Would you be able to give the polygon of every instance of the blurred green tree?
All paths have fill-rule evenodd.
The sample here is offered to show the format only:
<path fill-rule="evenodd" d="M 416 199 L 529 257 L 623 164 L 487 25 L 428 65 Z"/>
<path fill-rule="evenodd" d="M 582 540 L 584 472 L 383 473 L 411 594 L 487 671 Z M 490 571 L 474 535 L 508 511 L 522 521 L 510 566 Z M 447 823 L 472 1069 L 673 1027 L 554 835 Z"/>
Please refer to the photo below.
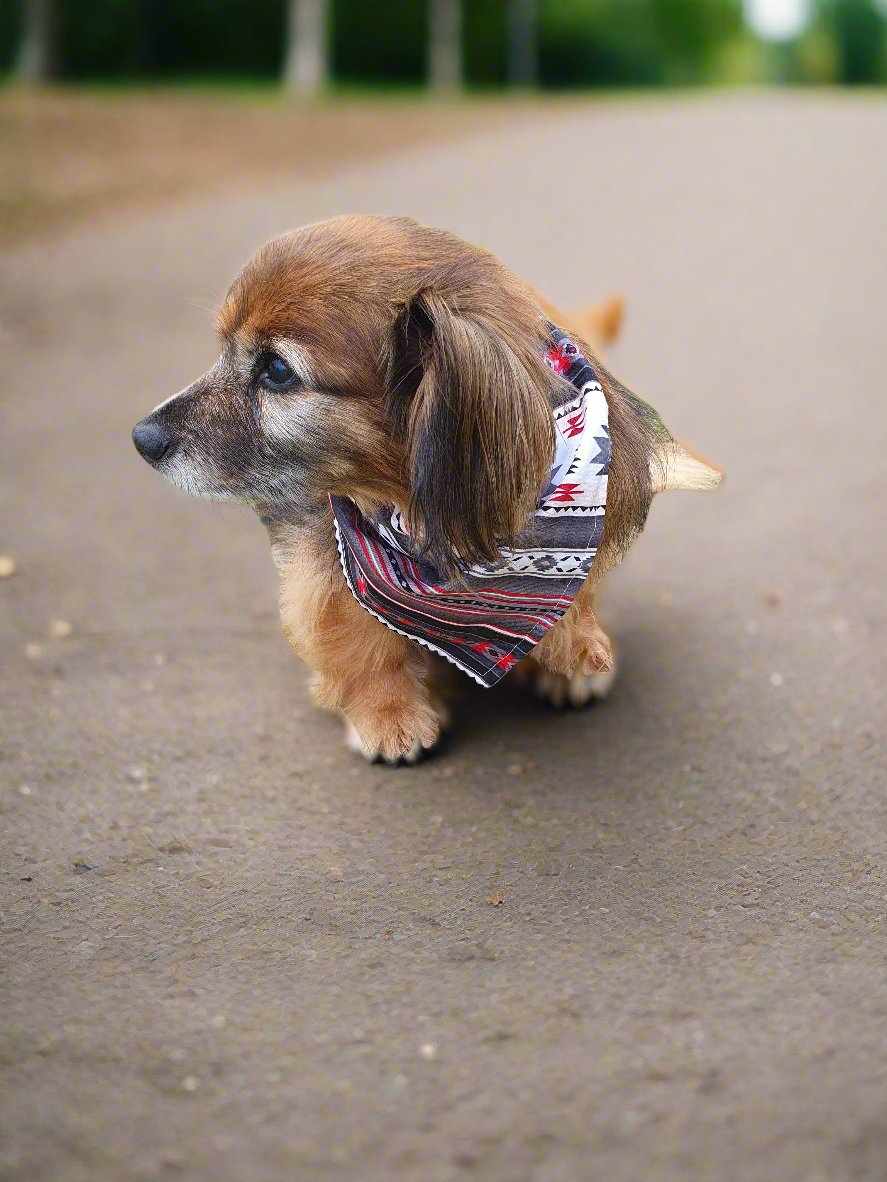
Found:
<path fill-rule="evenodd" d="M 564 88 L 703 84 L 714 80 L 875 83 L 887 81 L 887 8 L 883 0 L 813 0 L 815 20 L 800 37 L 774 48 L 756 39 L 742 21 L 742 0 L 383 0 L 212 0 L 0 0 L 0 66 L 25 79 L 59 74 L 67 78 L 282 77 L 297 89 L 313 91 L 328 75 L 341 82 L 374 85 L 421 85 L 432 78 L 444 87 L 463 80 L 473 86 L 527 85 L 534 76 L 543 87 Z"/>
<path fill-rule="evenodd" d="M 287 89 L 300 94 L 317 94 L 327 85 L 329 74 L 329 40 L 328 36 L 329 6 L 328 0 L 287 0 L 287 46 L 283 69 L 283 79 Z"/>
<path fill-rule="evenodd" d="M 15 65 L 15 76 L 21 82 L 30 83 L 45 82 L 55 77 L 58 69 L 58 16 L 54 0 L 26 0 L 23 7 L 20 43 Z"/>
<path fill-rule="evenodd" d="M 510 0 L 470 0 L 464 10 L 464 59 L 466 79 L 470 85 L 483 87 L 504 85 L 508 78 L 507 43 L 507 31 Z"/>
<path fill-rule="evenodd" d="M 538 49 L 537 0 L 512 0 L 509 5 L 508 70 L 509 81 L 516 86 L 527 88 L 534 86 L 538 80 Z"/>
<path fill-rule="evenodd" d="M 551 86 L 602 86 L 676 84 L 694 84 L 712 80 L 714 64 L 726 41 L 740 34 L 743 28 L 741 0 L 547 0 L 541 8 L 541 79 Z"/>
<path fill-rule="evenodd" d="M 384 20 L 379 20 L 379 0 L 333 0 L 332 24 L 333 54 L 333 67 L 336 77 L 344 81 L 365 83 L 421 84 L 425 77 L 426 48 L 428 33 L 428 8 L 426 0 L 390 0 L 386 5 Z"/>
<path fill-rule="evenodd" d="M 875 0 L 821 0 L 821 20 L 831 34 L 835 46 L 838 66 L 838 81 L 850 85 L 879 83 L 887 80 L 887 56 L 885 52 L 885 10 L 876 6 Z"/>
<path fill-rule="evenodd" d="M 462 0 L 428 0 L 430 8 L 428 56 L 428 77 L 431 88 L 439 92 L 447 92 L 457 90 L 461 87 L 463 79 L 462 48 L 463 37 L 462 28 Z"/>

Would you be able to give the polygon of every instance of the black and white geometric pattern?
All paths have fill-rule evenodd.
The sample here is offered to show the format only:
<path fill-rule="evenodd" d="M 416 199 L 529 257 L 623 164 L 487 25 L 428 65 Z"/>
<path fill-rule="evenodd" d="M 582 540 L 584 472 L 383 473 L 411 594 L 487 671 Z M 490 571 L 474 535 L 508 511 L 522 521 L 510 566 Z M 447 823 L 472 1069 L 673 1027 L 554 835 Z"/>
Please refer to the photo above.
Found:
<path fill-rule="evenodd" d="M 466 566 L 461 582 L 447 580 L 426 560 L 412 553 L 410 536 L 399 510 L 389 508 L 368 520 L 347 497 L 331 497 L 340 559 L 350 591 L 364 608 L 391 629 L 444 656 L 483 686 L 492 686 L 558 622 L 582 585 L 597 551 L 603 531 L 611 450 L 606 399 L 591 365 L 565 333 L 550 324 L 545 362 L 566 380 L 563 400 L 555 407 L 556 449 L 550 476 L 533 515 L 514 548 L 502 551 L 499 563 Z"/>

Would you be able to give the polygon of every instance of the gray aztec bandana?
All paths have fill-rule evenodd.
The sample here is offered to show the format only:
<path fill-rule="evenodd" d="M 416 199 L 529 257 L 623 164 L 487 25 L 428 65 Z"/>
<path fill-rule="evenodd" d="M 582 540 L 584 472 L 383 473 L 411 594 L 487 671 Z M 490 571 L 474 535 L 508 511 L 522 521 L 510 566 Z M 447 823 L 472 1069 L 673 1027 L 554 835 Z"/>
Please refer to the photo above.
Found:
<path fill-rule="evenodd" d="M 406 523 L 398 510 L 390 507 L 368 519 L 348 497 L 331 497 L 340 558 L 349 589 L 361 605 L 386 626 L 448 659 L 484 687 L 494 686 L 518 660 L 527 655 L 564 614 L 587 576 L 603 533 L 611 448 L 606 397 L 590 363 L 562 331 L 550 325 L 545 362 L 572 385 L 574 393 L 564 388 L 565 399 L 552 410 L 556 431 L 556 454 L 548 482 L 527 529 L 513 549 L 502 549 L 500 562 L 466 566 L 459 580 L 446 580 L 427 559 L 415 553 Z"/>

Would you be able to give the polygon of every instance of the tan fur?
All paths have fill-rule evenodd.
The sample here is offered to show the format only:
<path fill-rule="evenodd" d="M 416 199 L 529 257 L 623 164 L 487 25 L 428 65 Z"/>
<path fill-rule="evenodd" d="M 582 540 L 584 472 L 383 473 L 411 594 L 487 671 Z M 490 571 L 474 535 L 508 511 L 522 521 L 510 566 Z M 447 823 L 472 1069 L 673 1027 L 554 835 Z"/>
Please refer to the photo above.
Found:
<path fill-rule="evenodd" d="M 407 755 L 415 746 L 431 748 L 440 734 L 440 713 L 431 702 L 427 681 L 427 654 L 418 646 L 376 621 L 358 605 L 349 591 L 328 539 L 319 536 L 317 531 L 285 528 L 281 548 L 288 552 L 281 560 L 280 612 L 284 631 L 293 648 L 316 673 L 312 691 L 319 706 L 342 712 L 352 723 L 368 752 L 392 762 Z"/>
<path fill-rule="evenodd" d="M 614 449 L 605 535 L 593 568 L 568 611 L 534 651 L 532 661 L 565 680 L 614 670 L 614 646 L 594 615 L 594 598 L 599 579 L 620 557 L 642 524 L 653 490 L 647 446 L 625 401 L 626 393 L 603 369 L 597 356 L 599 346 L 615 339 L 623 318 L 623 302 L 617 298 L 567 316 L 483 254 L 466 277 L 464 265 L 453 275 L 450 236 L 440 236 L 434 246 L 444 257 L 427 267 L 419 297 L 435 339 L 423 352 L 423 380 L 411 390 L 406 418 L 406 464 L 416 472 L 418 443 L 436 401 L 450 397 L 455 378 L 465 397 L 490 414 L 480 419 L 481 440 L 492 468 L 517 454 L 518 462 L 503 475 L 514 483 L 523 473 L 525 493 L 513 495 L 510 520 L 480 518 L 490 528 L 474 542 L 455 529 L 444 540 L 472 558 L 494 558 L 498 540 L 525 521 L 547 466 L 551 452 L 550 415 L 541 395 L 528 388 L 524 411 L 539 407 L 529 443 L 521 437 L 525 416 L 502 420 L 516 403 L 483 405 L 486 390 L 520 390 L 519 367 L 535 369 L 540 341 L 538 315 L 592 337 L 594 346 L 581 342 L 603 376 L 609 405 Z M 328 554 L 316 569 L 302 562 L 283 573 L 281 611 L 287 636 L 311 667 L 320 670 L 314 692 L 319 704 L 344 711 L 368 748 L 391 758 L 406 755 L 419 736 L 436 736 L 435 713 L 428 698 L 426 653 L 389 630 L 354 603 L 333 559 L 337 590 L 325 593 Z M 443 441 L 449 449 L 444 463 L 457 472 L 469 441 L 462 433 L 477 429 L 477 415 L 468 410 Z M 424 530 L 425 522 L 413 490 L 398 489 L 390 498 L 410 512 L 414 529 Z M 284 303 L 276 288 L 263 311 L 252 305 L 245 320 L 257 326 Z M 502 436 L 502 427 L 514 423 L 514 433 Z M 463 293 L 466 282 L 472 285 L 470 301 Z M 326 321 L 315 333 L 322 340 Z"/>
<path fill-rule="evenodd" d="M 693 491 L 708 491 L 718 487 L 723 479 L 723 471 L 703 458 L 691 448 L 674 438 L 664 449 L 660 457 L 659 471 L 654 479 L 654 492 L 681 489 Z"/>
<path fill-rule="evenodd" d="M 148 417 L 176 437 L 176 454 L 166 473 L 188 490 L 246 501 L 268 522 L 281 580 L 281 617 L 289 642 L 316 672 L 314 691 L 319 705 L 342 712 L 354 727 L 367 754 L 395 761 L 434 745 L 442 716 L 429 691 L 429 657 L 425 650 L 388 629 L 353 601 L 336 555 L 328 494 L 350 496 L 366 514 L 392 502 L 407 515 L 412 533 L 443 568 L 455 553 L 469 560 L 490 560 L 518 534 L 535 504 L 553 454 L 551 403 L 559 380 L 540 360 L 546 318 L 570 330 L 595 364 L 608 404 L 613 449 L 603 539 L 589 575 L 569 610 L 534 651 L 554 699 L 584 701 L 614 667 L 613 647 L 595 615 L 594 596 L 599 579 L 622 557 L 644 524 L 653 493 L 660 488 L 712 482 L 711 470 L 674 442 L 656 414 L 609 374 L 592 349 L 614 339 L 623 317 L 619 298 L 565 317 L 485 250 L 405 218 L 341 217 L 284 235 L 261 249 L 233 283 L 218 320 L 223 352 L 214 369 Z M 286 397 L 257 378 L 269 350 L 279 341 L 291 342 L 304 369 L 299 388 Z"/>
<path fill-rule="evenodd" d="M 616 296 L 574 311 L 570 315 L 569 326 L 598 347 L 603 347 L 616 341 L 620 335 L 623 327 L 625 315 L 625 307 L 623 298 Z"/>

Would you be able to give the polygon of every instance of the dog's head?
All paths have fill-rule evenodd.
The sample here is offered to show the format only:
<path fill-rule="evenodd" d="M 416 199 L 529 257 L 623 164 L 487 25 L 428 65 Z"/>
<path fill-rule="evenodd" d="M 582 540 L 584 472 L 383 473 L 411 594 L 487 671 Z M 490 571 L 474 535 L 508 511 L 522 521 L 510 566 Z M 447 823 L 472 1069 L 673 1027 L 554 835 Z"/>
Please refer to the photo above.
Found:
<path fill-rule="evenodd" d="M 133 430 L 134 443 L 144 458 L 179 487 L 197 495 L 242 501 L 262 511 L 297 514 L 333 493 L 352 497 L 362 506 L 398 504 L 431 553 L 445 560 L 455 551 L 468 561 L 494 560 L 499 546 L 515 536 L 533 509 L 554 452 L 551 396 L 560 380 L 541 360 L 546 327 L 534 293 L 491 255 L 453 236 L 403 219 L 344 217 L 304 228 L 271 242 L 252 259 L 232 285 L 218 319 L 222 353 L 208 373 L 158 407 Z"/>

